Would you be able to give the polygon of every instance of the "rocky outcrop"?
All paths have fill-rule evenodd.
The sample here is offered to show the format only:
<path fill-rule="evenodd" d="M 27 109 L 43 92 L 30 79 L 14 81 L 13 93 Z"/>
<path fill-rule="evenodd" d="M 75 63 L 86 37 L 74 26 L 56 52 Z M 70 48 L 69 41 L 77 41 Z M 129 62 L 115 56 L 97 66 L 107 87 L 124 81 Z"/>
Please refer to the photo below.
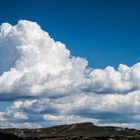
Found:
<path fill-rule="evenodd" d="M 0 132 L 0 140 L 23 140 L 23 139 L 16 136 L 12 134 L 9 134 Z"/>

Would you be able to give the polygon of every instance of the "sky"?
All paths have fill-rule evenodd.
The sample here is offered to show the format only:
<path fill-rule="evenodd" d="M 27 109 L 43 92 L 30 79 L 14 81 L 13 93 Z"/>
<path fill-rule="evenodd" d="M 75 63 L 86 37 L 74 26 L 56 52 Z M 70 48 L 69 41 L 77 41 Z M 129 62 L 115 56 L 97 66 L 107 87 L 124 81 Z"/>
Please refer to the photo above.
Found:
<path fill-rule="evenodd" d="M 140 129 L 140 116 L 139 112 L 140 104 L 140 62 L 140 43 L 139 39 L 140 35 L 140 2 L 137 0 L 78 0 L 0 0 L 1 4 L 0 13 L 0 21 L 1 25 L 0 38 L 0 122 L 0 127 L 47 127 L 58 124 L 90 121 L 100 125 L 116 125 L 124 127 L 134 127 Z"/>
<path fill-rule="evenodd" d="M 18 20 L 24 19 L 34 21 L 38 23 L 44 30 L 48 31 L 51 36 L 56 40 L 60 40 L 67 45 L 67 48 L 71 49 L 72 54 L 76 56 L 80 56 L 88 59 L 90 66 L 99 68 L 103 68 L 109 65 L 114 66 L 116 69 L 120 63 L 124 63 L 130 66 L 138 62 L 140 58 L 138 54 L 140 50 L 140 43 L 139 39 L 140 33 L 140 25 L 139 27 L 140 19 L 140 2 L 137 0 L 132 1 L 130 0 L 86 0 L 88 1 L 82 0 L 1 0 L 2 5 L 0 11 L 0 23 L 7 22 L 12 24 L 16 24 Z"/>

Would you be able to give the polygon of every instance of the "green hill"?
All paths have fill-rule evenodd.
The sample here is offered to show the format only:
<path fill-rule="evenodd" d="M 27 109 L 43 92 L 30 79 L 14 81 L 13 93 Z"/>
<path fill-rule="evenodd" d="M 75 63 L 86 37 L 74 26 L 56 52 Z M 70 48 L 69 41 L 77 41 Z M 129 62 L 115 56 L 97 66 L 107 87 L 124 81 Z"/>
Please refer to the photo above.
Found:
<path fill-rule="evenodd" d="M 106 126 L 97 126 L 92 123 L 88 122 L 84 123 L 79 123 L 67 125 L 64 125 L 56 126 L 48 128 L 32 129 L 1 129 L 0 131 L 0 140 L 22 140 L 24 139 L 25 140 L 140 140 L 140 130 L 131 129 L 118 127 Z M 4 138 L 2 139 L 2 137 L 1 135 L 6 136 L 8 135 L 9 136 L 5 139 Z M 14 137 L 14 139 L 11 138 Z"/>

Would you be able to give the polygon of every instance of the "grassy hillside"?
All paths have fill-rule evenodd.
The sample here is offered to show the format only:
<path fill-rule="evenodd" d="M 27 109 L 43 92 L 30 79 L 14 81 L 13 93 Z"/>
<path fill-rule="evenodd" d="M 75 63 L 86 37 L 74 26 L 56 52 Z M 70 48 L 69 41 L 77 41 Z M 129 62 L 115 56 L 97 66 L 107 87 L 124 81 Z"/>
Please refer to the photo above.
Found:
<path fill-rule="evenodd" d="M 81 123 L 66 125 L 54 126 L 54 127 L 38 129 L 1 129 L 0 132 L 0 140 L 15 140 L 21 139 L 36 140 L 81 140 L 79 139 L 86 140 L 102 140 L 100 139 L 107 140 L 140 140 L 140 132 L 139 130 L 131 129 L 124 129 L 120 127 L 115 127 L 105 126 L 105 127 L 93 125 L 95 124 L 88 122 L 86 123 Z M 10 137 L 12 137 L 9 139 L 2 139 L 1 135 L 7 135 Z M 15 138 L 13 139 L 12 138 L 13 136 Z"/>

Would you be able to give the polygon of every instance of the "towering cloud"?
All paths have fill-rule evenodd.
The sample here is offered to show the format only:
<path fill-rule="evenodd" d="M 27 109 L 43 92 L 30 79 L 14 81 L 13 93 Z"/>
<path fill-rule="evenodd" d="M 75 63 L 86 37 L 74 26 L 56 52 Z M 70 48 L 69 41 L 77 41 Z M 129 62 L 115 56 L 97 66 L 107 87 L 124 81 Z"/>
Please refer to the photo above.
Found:
<path fill-rule="evenodd" d="M 13 26 L 6 23 L 1 25 L 0 42 L 0 53 L 1 51 L 0 60 L 0 95 L 0 99 L 9 99 L 21 97 L 32 96 L 61 96 L 64 94 L 68 94 L 67 92 L 76 88 L 82 84 L 86 81 L 85 75 L 86 71 L 87 62 L 84 58 L 76 57 L 71 56 L 69 50 L 66 49 L 65 45 L 60 42 L 56 42 L 51 38 L 49 37 L 48 33 L 42 30 L 39 25 L 35 23 L 27 21 L 19 21 L 17 25 Z"/>
<path fill-rule="evenodd" d="M 12 106 L 6 109 L 6 111 L 0 113 L 0 127 L 43 127 L 63 123 L 67 123 L 81 121 L 93 121 L 97 123 L 109 124 L 126 125 L 138 127 L 139 123 L 135 126 L 135 123 L 140 121 L 139 116 L 139 108 L 140 102 L 139 98 L 140 84 L 140 62 L 131 67 L 121 64 L 120 65 L 117 70 L 109 66 L 104 69 L 98 69 L 90 68 L 86 59 L 79 57 L 75 57 L 71 55 L 69 50 L 61 42 L 55 41 L 49 36 L 47 32 L 43 31 L 37 23 L 21 20 L 17 25 L 13 26 L 8 23 L 3 23 L 0 27 L 0 100 L 19 100 L 14 102 Z M 23 99 L 26 101 L 19 101 Z M 38 120 L 42 120 L 39 123 Z"/>

